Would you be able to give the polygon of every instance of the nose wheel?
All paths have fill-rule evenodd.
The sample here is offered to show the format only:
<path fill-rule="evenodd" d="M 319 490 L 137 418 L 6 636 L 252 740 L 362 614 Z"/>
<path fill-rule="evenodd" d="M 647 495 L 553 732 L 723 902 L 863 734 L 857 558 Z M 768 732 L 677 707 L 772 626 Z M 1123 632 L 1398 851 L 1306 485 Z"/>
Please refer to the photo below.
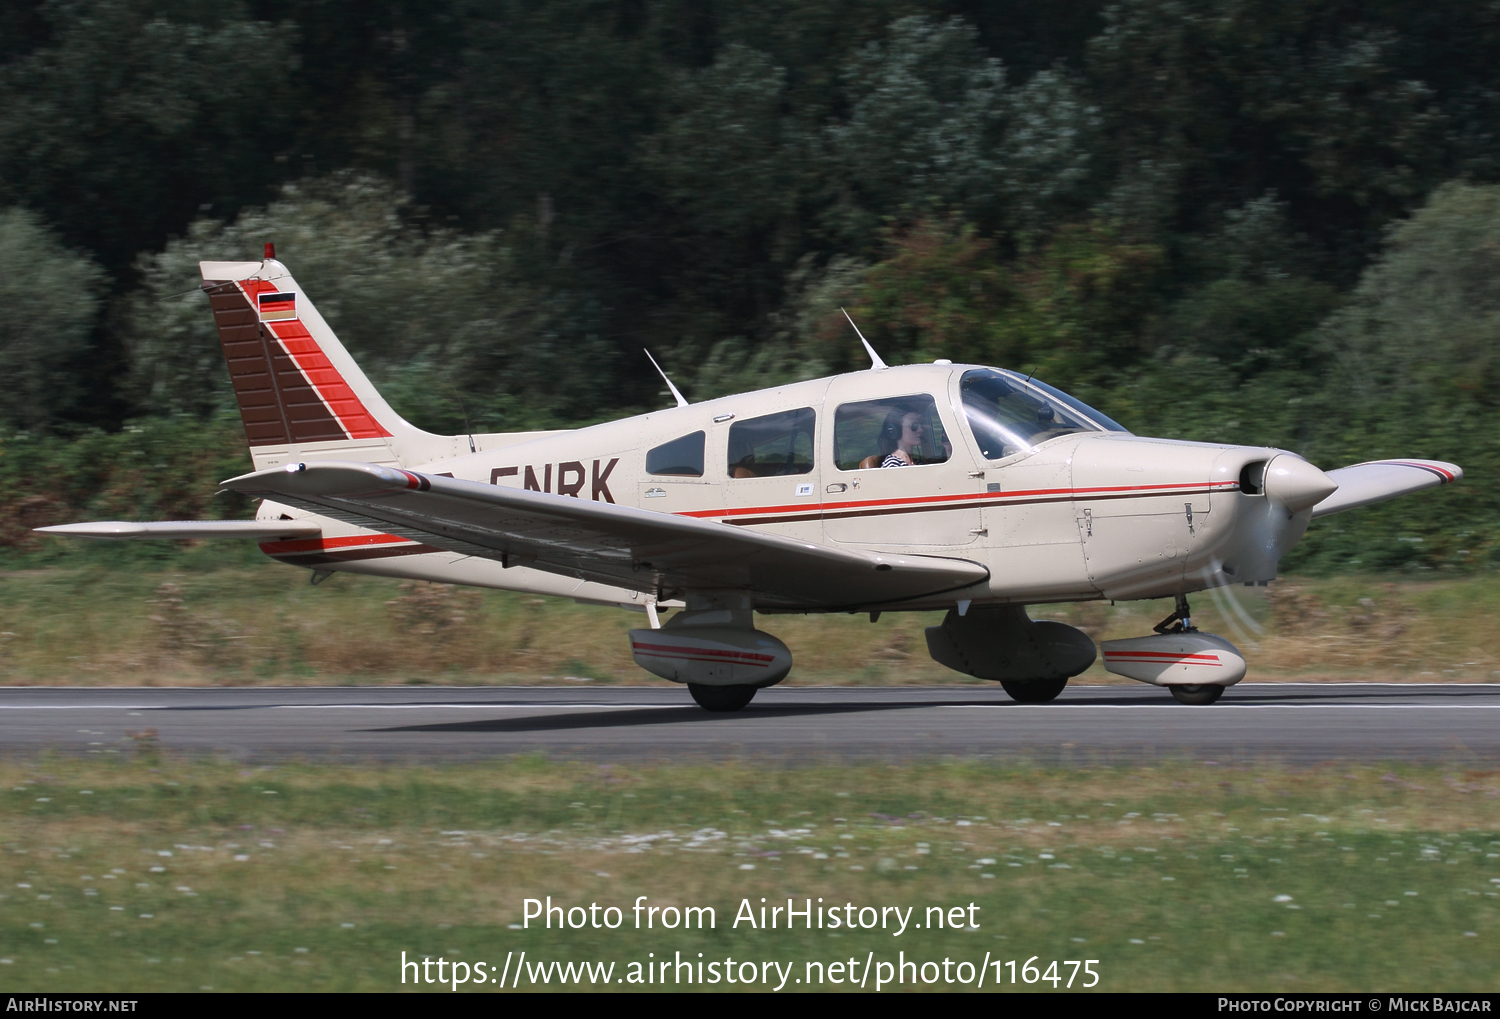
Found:
<path fill-rule="evenodd" d="M 1223 694 L 1225 687 L 1217 684 L 1175 684 L 1168 687 L 1175 699 L 1184 704 L 1193 705 L 1207 705 L 1216 702 Z"/>

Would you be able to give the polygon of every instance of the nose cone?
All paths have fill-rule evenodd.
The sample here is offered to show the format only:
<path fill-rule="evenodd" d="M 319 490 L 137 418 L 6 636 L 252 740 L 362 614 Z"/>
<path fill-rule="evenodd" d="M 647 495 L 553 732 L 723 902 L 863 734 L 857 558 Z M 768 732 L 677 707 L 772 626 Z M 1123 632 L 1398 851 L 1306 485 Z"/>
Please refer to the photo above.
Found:
<path fill-rule="evenodd" d="M 1264 490 L 1267 496 L 1294 513 L 1311 508 L 1338 489 L 1338 484 L 1322 471 L 1301 458 L 1290 454 L 1283 454 L 1274 458 L 1267 466 L 1264 477 Z"/>

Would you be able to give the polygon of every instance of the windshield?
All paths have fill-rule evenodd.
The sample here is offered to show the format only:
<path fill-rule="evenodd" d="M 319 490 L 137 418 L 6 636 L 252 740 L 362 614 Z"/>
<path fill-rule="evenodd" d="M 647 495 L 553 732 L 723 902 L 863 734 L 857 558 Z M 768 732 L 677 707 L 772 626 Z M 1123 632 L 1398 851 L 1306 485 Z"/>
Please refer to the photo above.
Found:
<path fill-rule="evenodd" d="M 1036 380 L 993 369 L 977 369 L 964 372 L 960 386 L 965 416 L 983 456 L 990 460 L 998 460 L 1016 453 L 1029 451 L 1046 440 L 1071 433 L 1097 431 L 1126 431 L 1122 426 L 1077 400 Z"/>

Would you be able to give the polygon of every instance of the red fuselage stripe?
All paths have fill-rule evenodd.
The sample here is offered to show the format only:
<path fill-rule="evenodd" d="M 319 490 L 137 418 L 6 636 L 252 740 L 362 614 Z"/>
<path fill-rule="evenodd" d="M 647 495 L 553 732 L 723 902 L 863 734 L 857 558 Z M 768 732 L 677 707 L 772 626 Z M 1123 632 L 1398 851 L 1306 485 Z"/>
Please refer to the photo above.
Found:
<path fill-rule="evenodd" d="M 811 504 L 807 503 L 685 511 L 677 515 L 698 518 L 724 518 L 771 513 L 799 513 L 810 517 L 846 509 L 871 510 L 926 506 L 948 508 L 942 504 L 969 502 L 980 504 L 1037 499 L 1061 501 L 1107 495 L 1155 495 L 1175 492 L 1188 494 L 1238 488 L 1238 481 L 1205 483 L 1201 482 L 1137 486 L 1111 486 L 1091 488 L 1065 488 L 986 493 L 974 493 Z"/>

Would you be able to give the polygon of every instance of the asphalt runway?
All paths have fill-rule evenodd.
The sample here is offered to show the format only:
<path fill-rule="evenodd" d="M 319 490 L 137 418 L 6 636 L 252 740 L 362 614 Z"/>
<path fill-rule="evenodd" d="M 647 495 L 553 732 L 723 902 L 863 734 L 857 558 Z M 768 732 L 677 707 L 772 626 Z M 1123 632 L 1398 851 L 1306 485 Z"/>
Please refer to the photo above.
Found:
<path fill-rule="evenodd" d="M 1071 686 L 1051 705 L 1017 705 L 997 687 L 786 688 L 761 691 L 750 707 L 734 714 L 712 714 L 693 706 L 685 689 L 673 687 L 24 688 L 0 688 L 0 748 L 11 757 L 49 751 L 110 755 L 131 752 L 148 729 L 167 751 L 219 755 L 244 762 L 294 759 L 459 761 L 541 752 L 555 758 L 632 761 L 739 758 L 790 761 L 942 758 L 1025 759 L 1076 764 L 1158 760 L 1279 761 L 1298 765 L 1354 758 L 1493 762 L 1500 758 L 1500 685 L 1324 684 L 1243 684 L 1209 707 L 1180 706 L 1166 691 L 1144 686 Z"/>

